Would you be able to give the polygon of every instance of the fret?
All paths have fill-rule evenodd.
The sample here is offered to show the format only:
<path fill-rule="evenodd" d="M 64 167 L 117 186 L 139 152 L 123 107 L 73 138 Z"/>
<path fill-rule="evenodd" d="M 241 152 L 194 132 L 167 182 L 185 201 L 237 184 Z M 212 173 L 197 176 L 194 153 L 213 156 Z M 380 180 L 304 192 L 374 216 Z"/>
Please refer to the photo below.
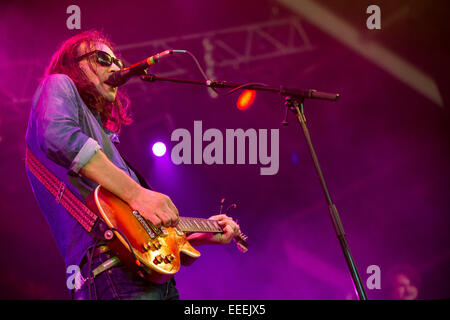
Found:
<path fill-rule="evenodd" d="M 192 230 L 194 228 L 193 224 L 191 220 L 187 220 L 188 228 Z"/>
<path fill-rule="evenodd" d="M 207 220 L 207 222 L 210 226 L 210 228 L 214 231 L 222 231 L 222 229 L 218 223 L 216 222 L 210 221 L 212 220 Z"/>
<path fill-rule="evenodd" d="M 193 230 L 197 231 L 198 229 L 198 227 L 194 219 L 193 219 L 189 222 L 191 222 L 192 228 Z"/>
<path fill-rule="evenodd" d="M 207 220 L 202 220 L 198 222 L 202 223 L 201 224 L 204 230 L 209 231 L 207 232 L 211 232 L 212 231 L 209 226 L 207 222 Z"/>
<path fill-rule="evenodd" d="M 202 225 L 202 226 L 206 231 L 211 232 L 212 232 L 212 230 L 210 226 L 210 225 L 207 220 L 203 220 L 201 221 L 200 221 Z"/>
<path fill-rule="evenodd" d="M 211 222 L 207 220 L 205 222 L 205 226 L 207 227 L 209 231 L 213 231 L 214 229 Z"/>
<path fill-rule="evenodd" d="M 202 222 L 207 230 L 210 232 L 216 232 L 216 228 L 214 228 L 214 223 L 210 220 L 202 220 Z"/>
<path fill-rule="evenodd" d="M 197 219 L 193 219 L 192 221 L 195 226 L 196 227 L 201 230 L 202 229 L 200 225 L 197 221 Z"/>

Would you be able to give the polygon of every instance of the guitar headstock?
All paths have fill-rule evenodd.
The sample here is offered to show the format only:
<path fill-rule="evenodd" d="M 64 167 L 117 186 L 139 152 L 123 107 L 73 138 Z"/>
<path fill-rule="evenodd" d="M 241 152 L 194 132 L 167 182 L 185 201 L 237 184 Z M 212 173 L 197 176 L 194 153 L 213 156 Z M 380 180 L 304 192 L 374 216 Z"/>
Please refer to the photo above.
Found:
<path fill-rule="evenodd" d="M 240 251 L 245 254 L 248 250 L 248 243 L 247 241 L 248 237 L 244 234 L 241 231 L 240 234 L 233 238 L 234 243 L 235 242 L 238 249 Z M 230 210 L 235 208 L 238 206 L 234 203 L 228 207 L 225 214 L 228 215 Z M 222 212 L 223 205 L 225 201 L 224 197 L 221 201 L 220 210 L 219 209 L 219 214 L 223 213 Z M 238 222 L 236 218 L 236 223 Z"/>
<path fill-rule="evenodd" d="M 239 235 L 232 239 L 235 242 L 238 249 L 240 251 L 245 254 L 248 250 L 248 243 L 247 241 L 248 237 L 244 234 L 242 233 Z"/>

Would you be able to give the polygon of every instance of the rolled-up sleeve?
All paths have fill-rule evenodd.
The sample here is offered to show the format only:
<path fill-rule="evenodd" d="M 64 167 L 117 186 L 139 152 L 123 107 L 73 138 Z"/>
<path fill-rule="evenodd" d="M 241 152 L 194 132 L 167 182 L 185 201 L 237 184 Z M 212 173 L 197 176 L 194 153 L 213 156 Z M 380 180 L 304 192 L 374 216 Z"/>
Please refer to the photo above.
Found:
<path fill-rule="evenodd" d="M 88 162 L 97 151 L 101 149 L 100 144 L 99 146 L 98 142 L 91 138 L 90 137 L 82 147 L 72 162 L 69 169 L 77 174 L 81 168 Z"/>
<path fill-rule="evenodd" d="M 87 135 L 80 129 L 80 102 L 76 92 L 76 88 L 73 82 L 68 76 L 60 74 L 55 74 L 46 78 L 42 84 L 41 92 L 35 101 L 34 111 L 36 115 L 36 124 L 39 144 L 41 148 L 49 159 L 75 173 L 79 171 L 101 147 L 98 142 Z"/>

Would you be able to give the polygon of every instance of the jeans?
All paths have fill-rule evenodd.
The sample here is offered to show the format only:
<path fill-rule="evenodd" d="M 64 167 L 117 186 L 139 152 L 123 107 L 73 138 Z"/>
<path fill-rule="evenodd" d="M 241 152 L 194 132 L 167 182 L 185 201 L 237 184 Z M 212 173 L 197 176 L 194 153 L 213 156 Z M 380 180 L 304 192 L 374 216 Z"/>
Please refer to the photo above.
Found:
<path fill-rule="evenodd" d="M 121 263 L 97 275 L 91 283 L 90 288 L 91 293 L 89 293 L 89 279 L 80 288 L 71 293 L 74 300 L 85 300 L 89 299 L 98 300 L 179 300 L 179 296 L 178 291 L 175 286 L 175 281 L 173 278 L 163 284 L 155 284 L 143 279 L 136 274 L 127 270 L 124 265 Z M 92 259 L 91 271 L 111 257 L 109 253 L 101 253 Z M 80 267 L 81 274 L 84 279 L 88 278 L 89 268 L 89 262 L 83 262 Z"/>

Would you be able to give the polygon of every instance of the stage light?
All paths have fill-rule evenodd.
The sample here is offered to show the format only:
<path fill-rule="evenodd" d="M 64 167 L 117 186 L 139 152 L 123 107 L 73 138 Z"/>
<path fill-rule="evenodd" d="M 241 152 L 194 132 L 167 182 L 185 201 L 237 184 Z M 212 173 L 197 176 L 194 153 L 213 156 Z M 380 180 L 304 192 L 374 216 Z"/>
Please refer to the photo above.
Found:
<path fill-rule="evenodd" d="M 256 96 L 256 92 L 252 90 L 245 90 L 239 97 L 238 101 L 237 102 L 237 108 L 240 110 L 244 110 L 250 107 L 253 103 Z"/>
<path fill-rule="evenodd" d="M 163 156 L 166 152 L 166 147 L 164 143 L 161 142 L 157 142 L 153 144 L 152 148 L 153 154 L 159 157 Z"/>

